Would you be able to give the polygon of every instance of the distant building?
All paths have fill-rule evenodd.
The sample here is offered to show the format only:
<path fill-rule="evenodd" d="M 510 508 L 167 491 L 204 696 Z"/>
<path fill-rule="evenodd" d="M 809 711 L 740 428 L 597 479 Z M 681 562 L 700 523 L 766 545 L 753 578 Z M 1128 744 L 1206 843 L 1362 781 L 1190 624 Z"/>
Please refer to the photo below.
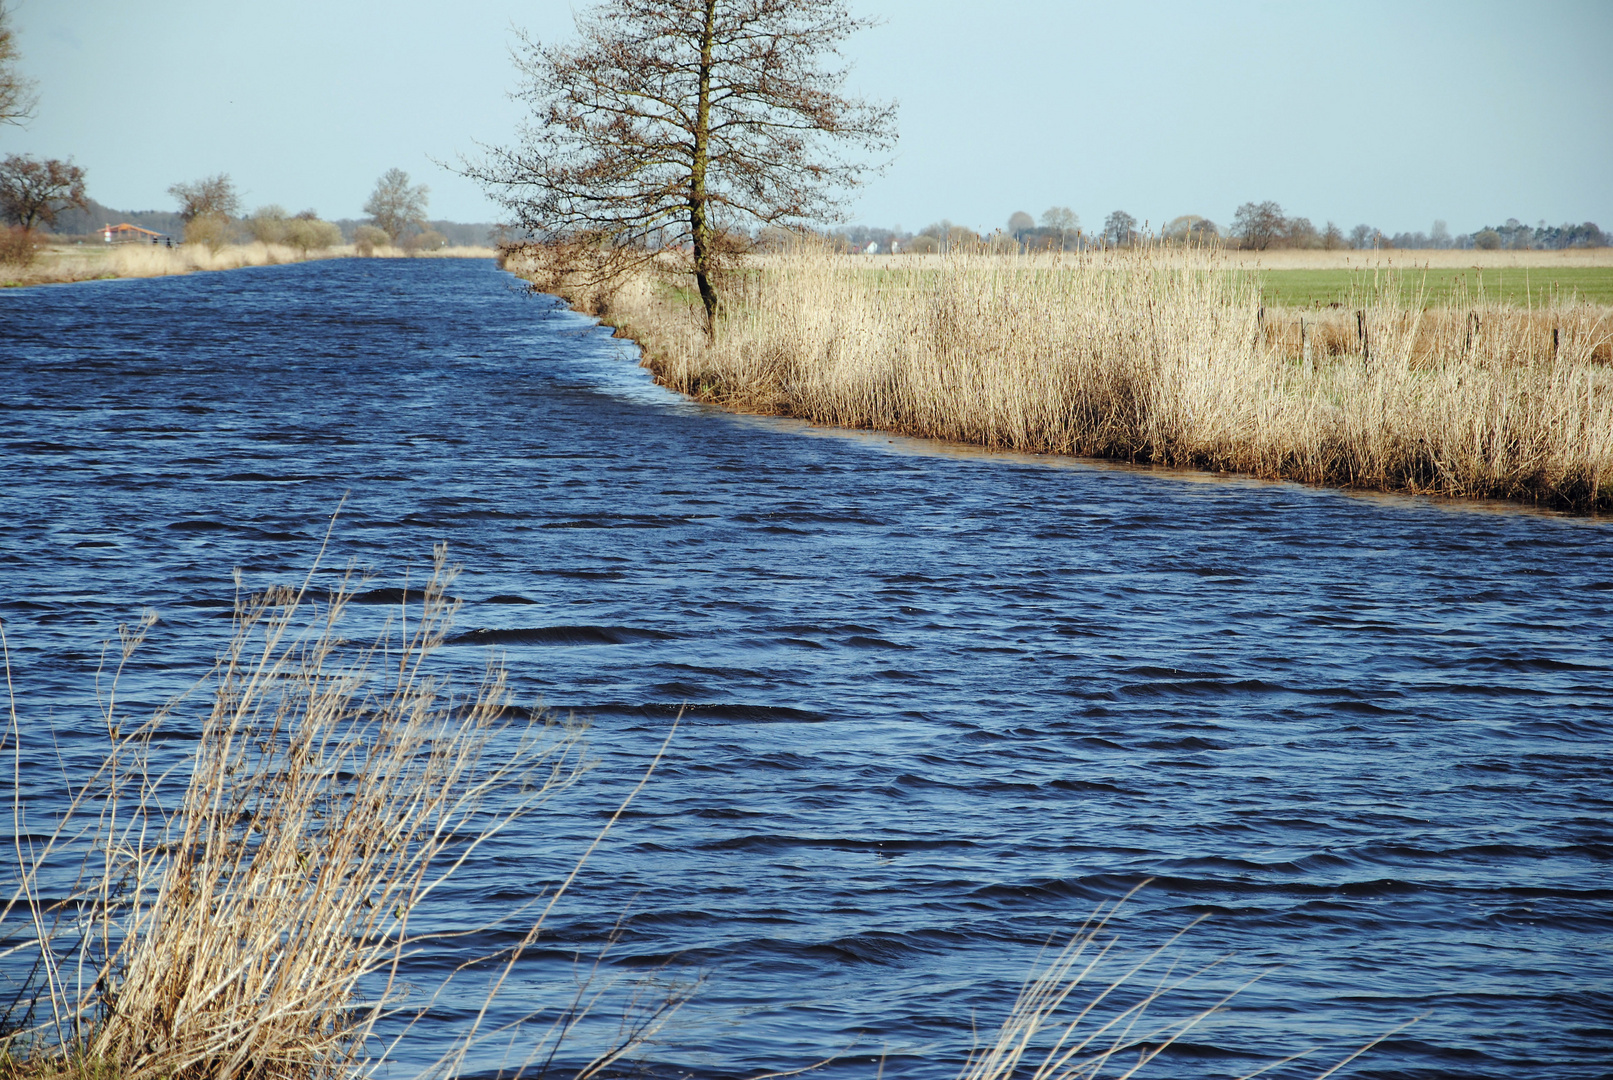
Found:
<path fill-rule="evenodd" d="M 104 239 L 107 244 L 140 243 L 148 242 L 156 244 L 168 235 L 166 234 L 146 229 L 127 223 L 121 223 L 117 225 L 104 225 Z"/>

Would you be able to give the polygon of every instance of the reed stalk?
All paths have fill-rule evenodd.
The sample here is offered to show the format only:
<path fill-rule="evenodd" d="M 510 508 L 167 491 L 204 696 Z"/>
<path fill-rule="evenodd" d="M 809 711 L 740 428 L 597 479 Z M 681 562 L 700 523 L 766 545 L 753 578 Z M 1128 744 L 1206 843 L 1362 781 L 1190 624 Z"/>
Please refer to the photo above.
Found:
<path fill-rule="evenodd" d="M 19 796 L 12 798 L 12 889 L 1 920 L 12 969 L 32 967 L 30 1007 L 13 1013 L 0 1053 L 9 1070 L 107 1072 L 125 1080 L 245 1077 L 294 1080 L 356 1076 L 375 1062 L 378 1025 L 403 1015 L 407 958 L 441 936 L 415 914 L 475 852 L 576 777 L 582 766 L 577 725 L 509 708 L 506 674 L 495 664 L 470 696 L 459 698 L 425 668 L 454 612 L 445 548 L 439 545 L 413 621 L 394 623 L 372 647 L 353 648 L 337 633 L 351 590 L 313 598 L 308 580 L 240 600 L 233 638 L 203 686 L 208 708 L 187 722 L 184 699 L 135 724 L 118 711 L 116 673 L 100 706 L 107 751 L 92 775 L 69 787 L 65 809 L 42 834 Z M 23 785 L 23 729 L 13 702 L 8 739 L 16 793 Z M 121 633 L 117 670 L 131 658 L 151 624 L 149 620 Z M 174 737 L 195 739 L 190 753 L 174 754 Z"/>

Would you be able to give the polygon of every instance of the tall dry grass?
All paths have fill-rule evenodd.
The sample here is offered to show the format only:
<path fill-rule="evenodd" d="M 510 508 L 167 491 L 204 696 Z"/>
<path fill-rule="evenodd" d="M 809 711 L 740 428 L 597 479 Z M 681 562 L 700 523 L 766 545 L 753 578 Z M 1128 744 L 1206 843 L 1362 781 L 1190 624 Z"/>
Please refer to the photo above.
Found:
<path fill-rule="evenodd" d="M 410 251 L 385 245 L 361 254 L 353 245 L 308 250 L 286 245 L 254 242 L 225 245 L 215 250 L 203 244 L 189 244 L 168 248 L 155 245 L 129 244 L 100 247 L 91 245 L 46 247 L 28 264 L 0 265 L 0 284 L 9 286 L 62 283 L 118 278 L 147 278 L 250 267 L 280 265 L 310 260 L 354 257 L 403 258 L 494 258 L 498 254 L 491 248 L 453 247 L 430 251 Z"/>
<path fill-rule="evenodd" d="M 544 265 L 541 252 L 513 255 L 509 267 L 611 321 L 644 346 L 646 365 L 665 386 L 729 408 L 1029 452 L 1080 455 L 1362 488 L 1527 501 L 1584 511 L 1613 506 L 1613 368 L 1604 361 L 1613 333 L 1611 310 L 1577 303 L 1524 311 L 1476 296 L 1454 309 L 1428 311 L 1396 289 L 1379 289 L 1357 307 L 1323 316 L 1262 311 L 1256 273 L 1231 267 L 1216 251 L 1134 249 L 1091 256 L 1023 257 L 964 254 L 880 265 L 803 248 L 751 261 L 734 272 L 717 338 L 709 342 L 675 269 L 651 267 L 607 287 L 587 286 Z"/>
<path fill-rule="evenodd" d="M 107 749 L 90 776 L 68 776 L 64 810 L 47 822 L 23 800 L 23 731 L 14 702 L 4 750 L 12 759 L 10 894 L 0 915 L 6 967 L 31 973 L 0 1030 L 0 1073 L 7 1075 L 112 1075 L 124 1080 L 197 1080 L 226 1077 L 302 1080 L 361 1076 L 385 1053 L 377 1033 L 424 1011 L 405 1002 L 408 957 L 444 936 L 416 915 L 472 855 L 580 773 L 579 727 L 554 717 L 510 708 L 504 672 L 495 665 L 469 696 L 456 696 L 425 667 L 453 617 L 444 547 L 416 603 L 371 646 L 357 649 L 339 636 L 349 589 L 315 598 L 309 581 L 244 598 L 236 606 L 234 635 L 203 687 L 205 709 L 192 724 L 182 700 L 137 723 L 118 709 L 118 675 L 141 644 L 152 620 L 124 632 L 100 713 Z M 590 1067 L 602 1067 L 654 1033 L 683 999 L 673 991 L 636 1019 L 627 1040 L 604 1050 Z M 486 1007 L 439 1069 L 450 1076 L 472 1046 L 512 1037 L 507 1027 L 488 1031 Z M 542 928 L 546 907 L 495 967 L 492 995 Z M 580 1019 L 574 1011 L 539 1038 L 564 1039 Z"/>
<path fill-rule="evenodd" d="M 1161 1022 L 1152 1011 L 1173 992 L 1195 982 L 1220 961 L 1183 973 L 1171 957 L 1171 951 L 1193 923 L 1155 948 L 1136 956 L 1120 957 L 1118 940 L 1109 932 L 1109 924 L 1122 905 L 1144 886 L 1140 885 L 1116 902 L 1100 905 L 1063 948 L 1031 971 L 1001 1026 L 983 1042 L 977 1042 L 957 1080 L 1098 1080 L 1106 1075 L 1115 1080 L 1130 1080 L 1215 1014 L 1260 976 L 1230 990 L 1208 1007 Z M 1417 1021 L 1403 1023 L 1349 1053 L 1313 1079 L 1322 1080 Z M 1315 1053 L 1314 1047 L 1260 1066 L 1239 1079 L 1247 1080 Z"/>

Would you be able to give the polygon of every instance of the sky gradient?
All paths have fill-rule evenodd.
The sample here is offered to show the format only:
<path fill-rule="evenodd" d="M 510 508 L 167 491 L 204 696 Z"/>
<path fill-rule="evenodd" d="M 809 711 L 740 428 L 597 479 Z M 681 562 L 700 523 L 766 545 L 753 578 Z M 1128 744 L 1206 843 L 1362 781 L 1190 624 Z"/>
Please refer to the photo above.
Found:
<path fill-rule="evenodd" d="M 1011 212 L 1068 204 L 1091 230 L 1116 208 L 1157 226 L 1177 214 L 1200 213 L 1226 226 L 1239 203 L 1270 199 L 1316 223 L 1369 224 L 1388 233 L 1429 229 L 1437 217 L 1459 234 L 1508 219 L 1613 223 L 1613 4 L 1381 3 L 1001 3 L 993 7 L 936 0 L 860 0 L 854 10 L 883 21 L 849 42 L 855 93 L 899 101 L 900 144 L 888 169 L 846 200 L 851 222 L 916 229 L 944 217 L 981 230 L 1003 225 Z M 396 0 L 388 5 L 332 0 L 230 6 L 200 0 L 13 0 L 22 70 L 39 84 L 40 109 L 26 129 L 0 128 L 0 152 L 69 157 L 87 169 L 90 196 L 117 209 L 173 209 L 168 185 L 222 171 L 235 178 L 249 208 L 268 203 L 354 218 L 381 172 L 398 165 L 432 188 L 431 215 L 466 222 L 498 216 L 476 186 L 438 164 L 510 139 L 521 112 L 505 95 L 514 85 L 512 25 L 548 41 L 569 36 L 574 5 L 537 0 Z"/>

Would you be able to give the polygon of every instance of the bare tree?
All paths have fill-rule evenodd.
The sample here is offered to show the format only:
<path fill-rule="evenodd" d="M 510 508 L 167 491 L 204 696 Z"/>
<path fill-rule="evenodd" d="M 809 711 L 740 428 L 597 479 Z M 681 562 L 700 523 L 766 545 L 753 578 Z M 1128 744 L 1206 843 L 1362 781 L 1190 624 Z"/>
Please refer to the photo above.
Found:
<path fill-rule="evenodd" d="M 411 229 L 424 231 L 430 189 L 425 185 L 412 185 L 409 175 L 399 168 L 391 168 L 381 177 L 363 209 L 372 219 L 373 225 L 385 231 L 394 245 Z"/>
<path fill-rule="evenodd" d="M 1313 248 L 1321 246 L 1322 238 L 1308 218 L 1298 216 L 1284 219 L 1280 232 L 1281 246 L 1296 248 Z"/>
<path fill-rule="evenodd" d="M 0 0 L 0 123 L 20 124 L 31 117 L 37 100 L 33 90 L 34 84 L 19 73 L 16 64 L 18 54 L 14 33 L 11 27 L 11 12 L 8 4 Z"/>
<path fill-rule="evenodd" d="M 1275 201 L 1268 200 L 1260 203 L 1248 202 L 1240 206 L 1235 213 L 1232 231 L 1246 249 L 1265 250 L 1282 237 L 1286 223 L 1282 209 Z"/>
<path fill-rule="evenodd" d="M 180 217 L 188 225 L 197 219 L 206 217 L 228 219 L 240 211 L 240 198 L 229 175 L 223 173 L 190 183 L 176 183 L 167 190 L 181 204 Z"/>
<path fill-rule="evenodd" d="M 465 173 L 481 181 L 523 230 L 543 238 L 573 242 L 603 260 L 602 274 L 615 274 L 657 247 L 688 245 L 709 332 L 714 335 L 719 301 L 713 278 L 721 260 L 723 231 L 743 226 L 798 226 L 840 217 L 835 192 L 858 183 L 869 167 L 847 151 L 885 151 L 894 145 L 894 105 L 870 103 L 841 92 L 849 67 L 823 63 L 847 36 L 870 22 L 852 16 L 843 0 L 605 0 L 598 8 L 576 16 L 577 44 L 547 47 L 524 37 L 516 61 L 524 83 L 516 95 L 533 109 L 516 146 L 490 149 L 486 160 L 466 164 Z"/>
<path fill-rule="evenodd" d="M 55 159 L 42 160 L 22 155 L 9 155 L 0 164 L 0 217 L 30 231 L 39 225 L 54 226 L 60 213 L 70 208 L 87 209 L 83 168 Z"/>
<path fill-rule="evenodd" d="M 1132 243 L 1137 223 L 1133 216 L 1121 210 L 1116 210 L 1108 215 L 1105 221 L 1104 236 L 1109 243 L 1116 246 L 1123 246 Z"/>
<path fill-rule="evenodd" d="M 1061 251 L 1067 249 L 1069 240 L 1073 236 L 1079 236 L 1080 228 L 1080 219 L 1071 208 L 1054 206 L 1045 210 L 1041 216 L 1042 227 L 1051 232 L 1056 231 L 1059 237 L 1059 247 Z"/>
<path fill-rule="evenodd" d="M 1351 247 L 1357 249 L 1366 249 L 1376 246 L 1376 238 L 1380 235 L 1377 229 L 1365 224 L 1359 224 L 1350 231 L 1349 238 Z"/>

